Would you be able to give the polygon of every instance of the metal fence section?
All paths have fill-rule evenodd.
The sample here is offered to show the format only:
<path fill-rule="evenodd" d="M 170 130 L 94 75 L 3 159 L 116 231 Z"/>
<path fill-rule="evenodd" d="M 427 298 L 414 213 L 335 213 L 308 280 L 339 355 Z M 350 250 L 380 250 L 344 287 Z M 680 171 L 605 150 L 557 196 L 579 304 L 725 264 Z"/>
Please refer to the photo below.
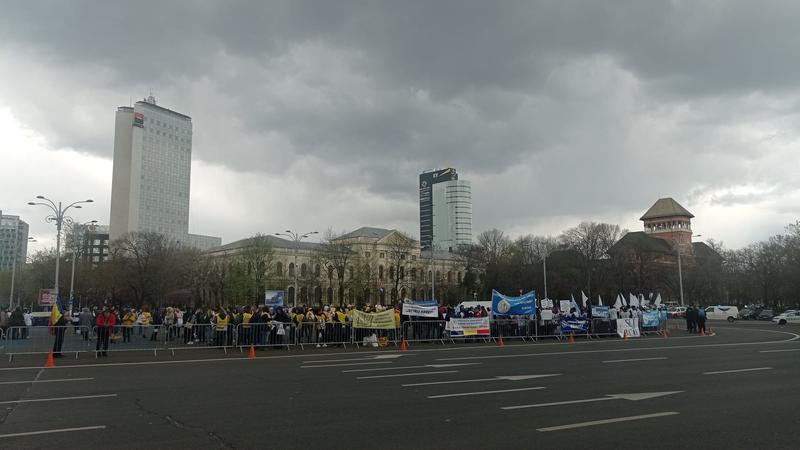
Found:
<path fill-rule="evenodd" d="M 535 320 L 530 320 L 530 318 L 524 316 L 516 317 L 490 320 L 491 337 L 494 339 L 501 339 L 505 340 L 514 339 L 528 340 L 536 337 L 536 325 Z"/>
<path fill-rule="evenodd" d="M 440 342 L 443 346 L 445 340 L 452 342 L 446 328 L 447 321 L 442 320 L 421 320 L 417 321 L 406 321 L 401 324 L 401 339 L 404 339 L 407 343 L 426 342 Z"/>
<path fill-rule="evenodd" d="M 8 327 L 5 332 L 3 350 L 9 357 L 9 361 L 13 359 L 13 355 L 26 354 L 46 354 L 52 351 L 56 353 L 76 353 L 89 351 L 91 343 L 88 339 L 91 334 L 91 328 L 68 325 L 56 327 L 38 326 L 24 327 Z"/>

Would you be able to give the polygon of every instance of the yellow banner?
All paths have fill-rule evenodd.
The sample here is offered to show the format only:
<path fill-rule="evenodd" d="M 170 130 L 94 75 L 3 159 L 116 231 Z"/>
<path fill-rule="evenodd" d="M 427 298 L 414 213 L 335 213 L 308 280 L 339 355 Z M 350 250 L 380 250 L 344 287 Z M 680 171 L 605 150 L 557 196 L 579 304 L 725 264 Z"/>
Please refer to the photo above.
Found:
<path fill-rule="evenodd" d="M 353 311 L 352 322 L 353 329 L 354 328 L 385 329 L 395 329 L 394 310 L 390 309 L 379 313 L 367 313 L 360 311 Z"/>

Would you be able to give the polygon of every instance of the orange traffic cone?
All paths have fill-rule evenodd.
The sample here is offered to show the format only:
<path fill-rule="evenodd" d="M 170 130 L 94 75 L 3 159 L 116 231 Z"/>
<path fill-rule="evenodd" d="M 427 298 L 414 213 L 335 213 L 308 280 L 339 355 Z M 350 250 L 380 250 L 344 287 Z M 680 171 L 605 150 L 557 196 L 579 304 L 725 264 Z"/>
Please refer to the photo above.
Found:
<path fill-rule="evenodd" d="M 504 347 L 504 343 L 502 338 L 503 337 L 499 338 L 497 342 L 499 347 Z"/>
<path fill-rule="evenodd" d="M 407 347 L 406 340 L 403 338 L 401 341 L 400 350 L 401 352 L 405 352 L 407 351 Z"/>
<path fill-rule="evenodd" d="M 569 335 L 568 342 L 570 344 L 574 344 L 575 342 L 574 337 L 574 333 Z"/>
<path fill-rule="evenodd" d="M 250 359 L 254 359 L 256 358 L 254 344 L 251 344 L 250 347 L 248 355 L 249 360 Z"/>
<path fill-rule="evenodd" d="M 53 353 L 51 350 L 48 355 L 44 367 L 47 368 L 51 368 L 55 367 Z"/>

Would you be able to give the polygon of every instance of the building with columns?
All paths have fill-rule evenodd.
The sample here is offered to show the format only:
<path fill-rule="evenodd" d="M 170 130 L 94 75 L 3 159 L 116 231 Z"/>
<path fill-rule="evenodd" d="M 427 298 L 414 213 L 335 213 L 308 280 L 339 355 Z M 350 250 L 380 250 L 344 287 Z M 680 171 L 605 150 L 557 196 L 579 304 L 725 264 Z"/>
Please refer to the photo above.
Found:
<path fill-rule="evenodd" d="M 287 304 L 292 304 L 297 291 L 297 304 L 390 304 L 403 299 L 422 300 L 437 298 L 441 302 L 450 303 L 462 301 L 461 283 L 465 276 L 464 265 L 456 254 L 443 251 L 422 251 L 419 242 L 396 230 L 368 227 L 363 227 L 338 237 L 325 244 L 310 242 L 296 242 L 275 236 L 264 236 L 272 248 L 273 258 L 267 272 L 267 285 L 269 289 L 285 290 Z M 210 249 L 207 254 L 212 257 L 233 258 L 248 247 L 248 238 Z"/>

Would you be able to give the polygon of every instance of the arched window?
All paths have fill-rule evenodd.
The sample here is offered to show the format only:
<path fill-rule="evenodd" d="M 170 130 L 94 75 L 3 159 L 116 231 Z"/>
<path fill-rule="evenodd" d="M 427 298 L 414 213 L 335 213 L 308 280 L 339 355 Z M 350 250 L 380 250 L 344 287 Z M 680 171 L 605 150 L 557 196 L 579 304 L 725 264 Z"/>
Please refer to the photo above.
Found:
<path fill-rule="evenodd" d="M 315 287 L 314 292 L 315 303 L 320 304 L 322 303 L 322 290 L 320 286 L 316 286 L 318 287 Z"/>
<path fill-rule="evenodd" d="M 441 280 L 441 278 L 440 271 L 436 271 L 436 279 L 437 281 Z"/>
<path fill-rule="evenodd" d="M 277 262 L 275 266 L 275 275 L 278 277 L 282 277 L 283 275 L 283 266 L 281 262 Z"/>
<path fill-rule="evenodd" d="M 328 287 L 327 290 L 327 301 L 329 304 L 333 304 L 333 291 L 332 287 Z"/>
<path fill-rule="evenodd" d="M 303 287 L 300 288 L 300 296 L 299 298 L 301 303 L 308 304 L 308 292 L 307 288 L 303 286 Z"/>
<path fill-rule="evenodd" d="M 395 269 L 394 266 L 390 266 L 389 271 L 389 280 L 394 280 L 395 273 Z"/>
<path fill-rule="evenodd" d="M 288 270 L 288 276 L 290 277 L 294 277 L 295 273 L 295 267 L 294 263 L 289 263 Z"/>
<path fill-rule="evenodd" d="M 301 264 L 300 275 L 301 277 L 305 277 L 307 274 L 307 265 L 304 263 Z"/>
<path fill-rule="evenodd" d="M 398 292 L 396 288 L 395 290 L 394 287 L 391 291 L 391 298 L 392 302 L 398 301 L 397 300 L 397 296 Z"/>
<path fill-rule="evenodd" d="M 410 272 L 410 276 L 412 281 L 416 281 L 416 268 L 412 268 Z"/>
<path fill-rule="evenodd" d="M 315 267 L 314 272 L 314 276 L 315 278 L 319 278 L 321 273 L 321 268 L 319 264 L 316 264 Z"/>
<path fill-rule="evenodd" d="M 401 300 L 405 300 L 407 296 L 407 292 L 406 288 L 402 288 L 400 291 L 400 298 Z"/>
<path fill-rule="evenodd" d="M 428 280 L 430 281 L 434 280 L 433 279 L 432 271 L 428 271 Z"/>
<path fill-rule="evenodd" d="M 288 290 L 288 296 L 290 300 L 293 304 L 296 303 L 295 294 L 295 290 L 294 286 L 290 286 Z"/>
<path fill-rule="evenodd" d="M 417 300 L 417 292 L 416 288 L 412 288 L 411 293 L 411 299 L 415 301 Z"/>
<path fill-rule="evenodd" d="M 405 271 L 403 266 L 401 266 L 400 268 L 399 266 L 399 271 L 398 276 L 400 280 L 403 280 L 405 277 Z"/>
<path fill-rule="evenodd" d="M 384 280 L 384 268 L 381 264 L 379 267 L 379 280 Z"/>
<path fill-rule="evenodd" d="M 448 283 L 452 283 L 452 273 L 453 272 L 449 271 L 447 273 L 447 281 Z"/>

